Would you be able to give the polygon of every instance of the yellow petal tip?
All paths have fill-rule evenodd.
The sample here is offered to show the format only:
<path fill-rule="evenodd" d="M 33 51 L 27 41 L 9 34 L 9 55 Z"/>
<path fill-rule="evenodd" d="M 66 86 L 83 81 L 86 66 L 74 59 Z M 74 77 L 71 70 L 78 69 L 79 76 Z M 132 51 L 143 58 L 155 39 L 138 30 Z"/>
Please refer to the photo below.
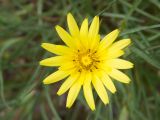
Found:
<path fill-rule="evenodd" d="M 95 111 L 95 107 L 90 109 L 93 111 Z"/>
<path fill-rule="evenodd" d="M 130 80 L 129 80 L 124 83 L 128 84 L 132 81 Z"/>
<path fill-rule="evenodd" d="M 59 25 L 56 25 L 55 27 L 56 31 L 59 27 Z"/>
<path fill-rule="evenodd" d="M 69 109 L 71 106 L 67 104 L 66 107 L 67 108 Z"/>
<path fill-rule="evenodd" d="M 63 94 L 60 90 L 58 90 L 57 95 L 60 96 Z"/>
<path fill-rule="evenodd" d="M 128 44 L 130 44 L 131 43 L 131 39 L 129 38 L 130 39 L 126 39 L 128 40 Z"/>
<path fill-rule="evenodd" d="M 40 60 L 39 65 L 42 65 L 42 61 L 41 62 Z"/>
<path fill-rule="evenodd" d="M 88 23 L 88 18 L 86 18 L 82 21 L 87 21 Z"/>
<path fill-rule="evenodd" d="M 46 48 L 46 45 L 49 43 L 42 43 L 41 46 L 42 48 Z"/>
<path fill-rule="evenodd" d="M 41 46 L 42 47 L 46 44 L 44 43 L 42 43 Z"/>
<path fill-rule="evenodd" d="M 70 13 L 67 14 L 67 19 L 69 20 L 74 19 L 73 15 Z"/>
<path fill-rule="evenodd" d="M 51 84 L 45 80 L 43 80 L 43 84 Z"/>
<path fill-rule="evenodd" d="M 109 104 L 109 101 L 108 101 L 104 103 L 105 105 Z"/>
<path fill-rule="evenodd" d="M 116 90 L 112 91 L 112 93 L 114 94 L 118 91 Z"/>
<path fill-rule="evenodd" d="M 46 66 L 44 62 L 44 60 L 41 60 L 39 63 L 39 65 L 44 66 Z"/>
<path fill-rule="evenodd" d="M 120 30 L 118 29 L 114 30 L 117 32 L 118 35 L 120 32 Z"/>
<path fill-rule="evenodd" d="M 134 64 L 132 64 L 130 68 L 133 68 L 134 66 Z"/>
<path fill-rule="evenodd" d="M 57 94 L 59 96 L 63 95 L 58 91 Z"/>
<path fill-rule="evenodd" d="M 72 14 L 70 12 L 66 15 L 68 16 L 72 16 Z"/>
<path fill-rule="evenodd" d="M 93 18 L 99 18 L 99 16 L 97 15 Z"/>

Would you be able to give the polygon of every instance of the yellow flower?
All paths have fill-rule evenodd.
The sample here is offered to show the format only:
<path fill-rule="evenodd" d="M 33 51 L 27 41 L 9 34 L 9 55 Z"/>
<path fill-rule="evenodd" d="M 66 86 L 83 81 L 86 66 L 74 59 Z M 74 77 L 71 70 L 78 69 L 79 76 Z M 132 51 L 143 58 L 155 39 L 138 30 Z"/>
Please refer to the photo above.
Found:
<path fill-rule="evenodd" d="M 111 79 L 112 78 L 120 82 L 125 83 L 129 83 L 130 81 L 129 77 L 120 71 L 118 69 L 128 69 L 133 67 L 133 64 L 131 62 L 118 58 L 124 54 L 124 52 L 122 49 L 129 45 L 132 41 L 129 39 L 123 39 L 119 41 L 114 42 L 117 37 L 119 33 L 118 28 L 107 35 L 100 41 L 99 26 L 99 17 L 95 16 L 89 28 L 88 19 L 84 19 L 79 30 L 77 23 L 73 17 L 70 13 L 67 16 L 68 27 L 70 33 L 68 33 L 61 27 L 57 25 L 55 28 L 58 34 L 62 40 L 67 46 L 51 44 L 49 43 L 42 43 L 42 47 L 48 51 L 57 55 L 57 56 L 53 57 L 40 61 L 40 65 L 49 66 L 58 66 L 58 70 L 50 75 L 44 79 L 43 84 L 49 84 L 57 82 L 63 79 L 66 79 L 56 94 L 61 95 L 69 89 L 66 105 L 66 107 L 70 108 L 72 106 L 80 91 L 81 87 L 83 87 L 84 96 L 91 110 L 95 110 L 95 104 L 92 89 L 93 86 L 98 95 L 104 104 L 109 104 L 109 99 L 106 91 L 106 87 L 110 92 L 115 93 L 116 89 Z"/>

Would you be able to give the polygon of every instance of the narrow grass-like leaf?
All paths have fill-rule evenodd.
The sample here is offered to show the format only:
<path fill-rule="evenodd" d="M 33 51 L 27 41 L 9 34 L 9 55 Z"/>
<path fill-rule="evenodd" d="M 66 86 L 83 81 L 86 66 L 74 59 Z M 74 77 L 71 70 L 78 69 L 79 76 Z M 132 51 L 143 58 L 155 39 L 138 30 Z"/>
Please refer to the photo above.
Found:
<path fill-rule="evenodd" d="M 46 98 L 48 102 L 50 108 L 52 112 L 55 117 L 56 120 L 61 120 L 61 119 L 56 109 L 55 108 L 53 103 L 52 102 L 51 98 L 49 94 L 48 87 L 45 87 L 45 92 Z"/>
<path fill-rule="evenodd" d="M 133 53 L 136 54 L 150 64 L 159 69 L 160 69 L 160 63 L 153 58 L 152 58 L 148 55 L 143 52 L 137 48 L 133 47 L 132 50 Z"/>
<path fill-rule="evenodd" d="M 2 61 L 2 57 L 5 51 L 6 50 L 11 47 L 12 47 L 12 45 L 22 40 L 20 39 L 22 38 L 14 38 L 16 39 L 12 39 L 5 42 L 1 45 L 0 52 L 0 93 L 2 101 L 7 108 L 9 108 L 9 106 L 6 101 L 5 99 L 4 90 L 4 83 L 3 74 Z"/>
<path fill-rule="evenodd" d="M 145 30 L 151 29 L 160 28 L 160 24 L 156 24 L 158 25 L 145 26 L 135 28 L 127 30 L 126 30 L 121 34 L 119 35 L 122 36 L 133 33 Z"/>
<path fill-rule="evenodd" d="M 141 14 L 155 21 L 156 21 L 160 22 L 160 19 L 142 10 L 138 8 L 136 8 L 136 11 Z M 132 7 L 132 4 L 129 3 L 123 0 L 119 0 L 120 2 L 128 7 Z"/>

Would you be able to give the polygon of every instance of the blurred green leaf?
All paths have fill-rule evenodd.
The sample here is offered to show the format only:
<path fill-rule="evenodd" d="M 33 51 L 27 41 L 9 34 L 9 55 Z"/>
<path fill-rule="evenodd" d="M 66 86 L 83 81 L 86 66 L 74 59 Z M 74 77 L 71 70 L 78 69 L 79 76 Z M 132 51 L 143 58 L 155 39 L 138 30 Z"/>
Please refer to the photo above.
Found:
<path fill-rule="evenodd" d="M 125 105 L 121 110 L 120 113 L 119 120 L 129 120 L 128 117 L 128 111 Z"/>

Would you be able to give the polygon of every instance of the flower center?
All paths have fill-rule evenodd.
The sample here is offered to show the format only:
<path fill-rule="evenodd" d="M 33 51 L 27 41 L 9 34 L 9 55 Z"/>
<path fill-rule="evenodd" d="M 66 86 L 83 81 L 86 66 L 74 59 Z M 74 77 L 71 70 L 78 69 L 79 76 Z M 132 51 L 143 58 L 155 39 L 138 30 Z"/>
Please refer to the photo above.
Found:
<path fill-rule="evenodd" d="M 91 65 L 93 61 L 92 60 L 89 55 L 85 55 L 81 57 L 80 61 L 82 65 L 86 67 Z"/>
<path fill-rule="evenodd" d="M 85 70 L 89 71 L 87 70 L 92 71 L 95 69 L 98 69 L 98 65 L 100 61 L 98 59 L 96 53 L 96 51 L 92 51 L 89 49 L 87 50 L 78 50 L 76 54 L 74 59 L 73 60 L 75 64 L 79 71 Z"/>

